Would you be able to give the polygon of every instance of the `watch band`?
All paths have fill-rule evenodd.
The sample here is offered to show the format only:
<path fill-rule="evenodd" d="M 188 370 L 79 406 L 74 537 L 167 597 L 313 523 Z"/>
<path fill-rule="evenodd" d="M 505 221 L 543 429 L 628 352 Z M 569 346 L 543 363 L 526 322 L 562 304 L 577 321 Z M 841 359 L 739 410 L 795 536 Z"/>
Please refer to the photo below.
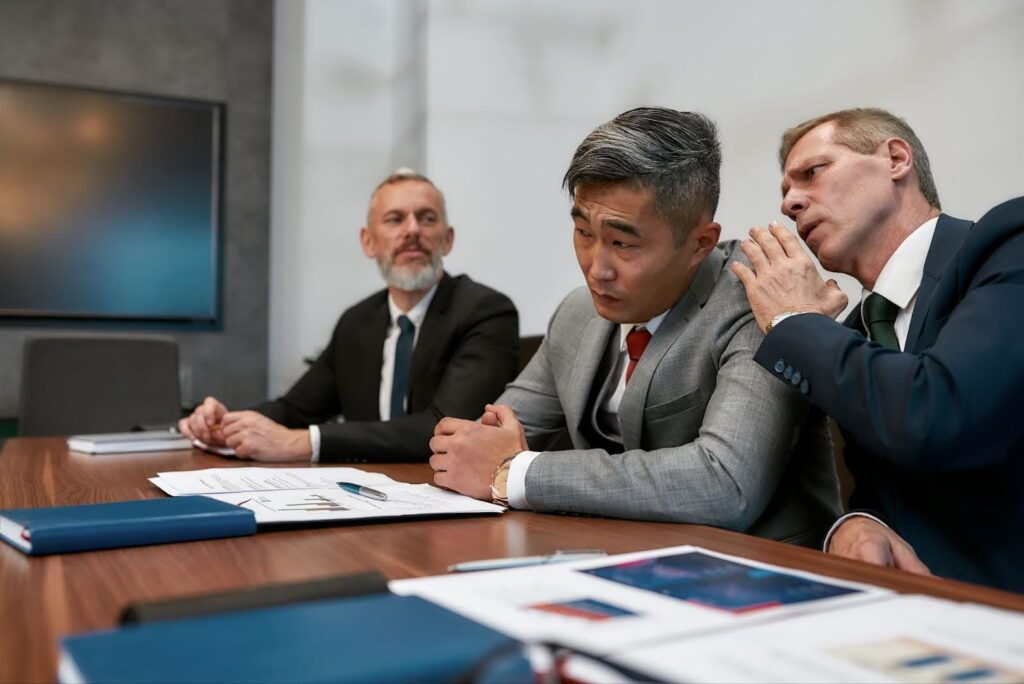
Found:
<path fill-rule="evenodd" d="M 507 507 L 509 506 L 508 499 L 508 477 L 512 462 L 517 455 L 513 455 L 506 458 L 499 464 L 491 478 L 490 491 L 492 502 Z"/>

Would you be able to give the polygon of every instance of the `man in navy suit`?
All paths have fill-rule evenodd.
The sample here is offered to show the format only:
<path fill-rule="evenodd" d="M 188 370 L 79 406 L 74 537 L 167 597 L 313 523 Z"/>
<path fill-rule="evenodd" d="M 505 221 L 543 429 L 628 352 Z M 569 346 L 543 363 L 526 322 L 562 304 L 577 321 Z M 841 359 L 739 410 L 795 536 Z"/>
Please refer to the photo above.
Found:
<path fill-rule="evenodd" d="M 856 481 L 849 514 L 838 520 L 826 541 L 826 551 L 874 563 L 1024 591 L 1024 419 L 1024 197 L 999 205 L 974 224 L 943 214 L 923 146 L 906 122 L 880 109 L 855 109 L 824 115 L 786 131 L 781 146 L 783 213 L 795 221 L 798 233 L 826 270 L 851 274 L 864 288 L 862 301 L 842 326 L 833 320 L 846 306 L 847 298 L 833 281 L 824 282 L 794 236 L 777 223 L 752 229 L 744 248 L 753 268 L 734 263 L 758 322 L 767 334 L 754 359 L 834 418 L 843 431 L 847 463 Z"/>

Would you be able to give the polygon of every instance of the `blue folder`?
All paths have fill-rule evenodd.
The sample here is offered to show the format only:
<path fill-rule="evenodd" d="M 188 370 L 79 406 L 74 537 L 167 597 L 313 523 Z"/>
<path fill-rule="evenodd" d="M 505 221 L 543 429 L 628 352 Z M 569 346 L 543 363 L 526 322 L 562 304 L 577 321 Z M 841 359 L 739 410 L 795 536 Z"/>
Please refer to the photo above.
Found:
<path fill-rule="evenodd" d="M 83 505 L 0 510 L 0 537 L 29 555 L 38 555 L 248 535 L 254 534 L 257 528 L 254 513 L 250 510 L 202 496 L 178 497 Z"/>
<path fill-rule="evenodd" d="M 180 620 L 169 620 L 62 638 L 58 680 L 65 683 L 78 682 L 188 683 L 195 682 L 293 682 L 299 684 L 337 682 L 452 682 L 495 649 L 515 644 L 507 636 L 418 597 L 380 594 Z M 524 659 L 506 679 L 529 682 L 532 677 Z"/>

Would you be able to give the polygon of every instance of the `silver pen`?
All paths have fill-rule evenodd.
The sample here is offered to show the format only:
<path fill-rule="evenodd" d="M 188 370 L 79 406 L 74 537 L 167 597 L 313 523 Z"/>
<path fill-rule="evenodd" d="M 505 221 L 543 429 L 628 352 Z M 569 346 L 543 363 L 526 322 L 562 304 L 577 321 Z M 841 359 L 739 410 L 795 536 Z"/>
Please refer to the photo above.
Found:
<path fill-rule="evenodd" d="M 548 555 L 525 556 L 488 559 L 458 563 L 448 567 L 448 572 L 466 572 L 501 569 L 575 561 L 595 558 L 608 555 L 604 550 L 594 549 L 583 549 L 581 550 L 560 550 Z"/>

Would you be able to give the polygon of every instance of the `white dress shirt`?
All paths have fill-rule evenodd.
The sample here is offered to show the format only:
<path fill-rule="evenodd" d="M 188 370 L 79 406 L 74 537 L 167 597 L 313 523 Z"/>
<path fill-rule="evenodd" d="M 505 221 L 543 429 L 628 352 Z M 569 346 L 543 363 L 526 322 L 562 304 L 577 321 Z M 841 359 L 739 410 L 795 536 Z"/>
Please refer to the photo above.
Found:
<path fill-rule="evenodd" d="M 861 310 L 862 322 L 867 330 L 867 325 L 863 318 L 863 300 L 872 293 L 879 294 L 900 308 L 894 326 L 901 351 L 905 348 L 906 342 L 920 284 L 923 277 L 924 266 L 938 219 L 937 217 L 924 223 L 903 241 L 885 264 L 876 281 L 874 291 L 863 289 L 861 300 Z"/>
<path fill-rule="evenodd" d="M 621 369 L 618 384 L 615 391 L 605 402 L 602 408 L 609 413 L 617 415 L 622 397 L 626 387 L 626 374 L 628 354 L 626 344 L 626 337 L 634 327 L 645 328 L 653 336 L 667 315 L 667 311 L 642 324 L 620 324 L 620 351 L 617 366 Z M 518 454 L 511 462 L 507 484 L 507 496 L 510 508 L 519 509 L 529 509 L 529 504 L 526 498 L 526 487 L 525 483 L 526 475 L 530 465 L 542 452 L 525 451 Z"/>
<path fill-rule="evenodd" d="M 415 327 L 413 349 L 419 337 L 420 330 L 430 304 L 436 292 L 438 283 L 432 289 L 414 306 L 407 312 L 402 312 L 389 292 L 388 305 L 390 322 L 383 346 L 381 377 L 379 392 L 379 414 L 382 421 L 390 420 L 390 410 L 396 348 L 400 330 L 397 320 L 400 315 L 406 315 Z M 309 428 L 312 450 L 311 463 L 318 463 L 320 454 L 320 432 L 318 426 L 312 424 Z M 403 402 L 404 407 L 407 403 L 407 397 Z"/>

